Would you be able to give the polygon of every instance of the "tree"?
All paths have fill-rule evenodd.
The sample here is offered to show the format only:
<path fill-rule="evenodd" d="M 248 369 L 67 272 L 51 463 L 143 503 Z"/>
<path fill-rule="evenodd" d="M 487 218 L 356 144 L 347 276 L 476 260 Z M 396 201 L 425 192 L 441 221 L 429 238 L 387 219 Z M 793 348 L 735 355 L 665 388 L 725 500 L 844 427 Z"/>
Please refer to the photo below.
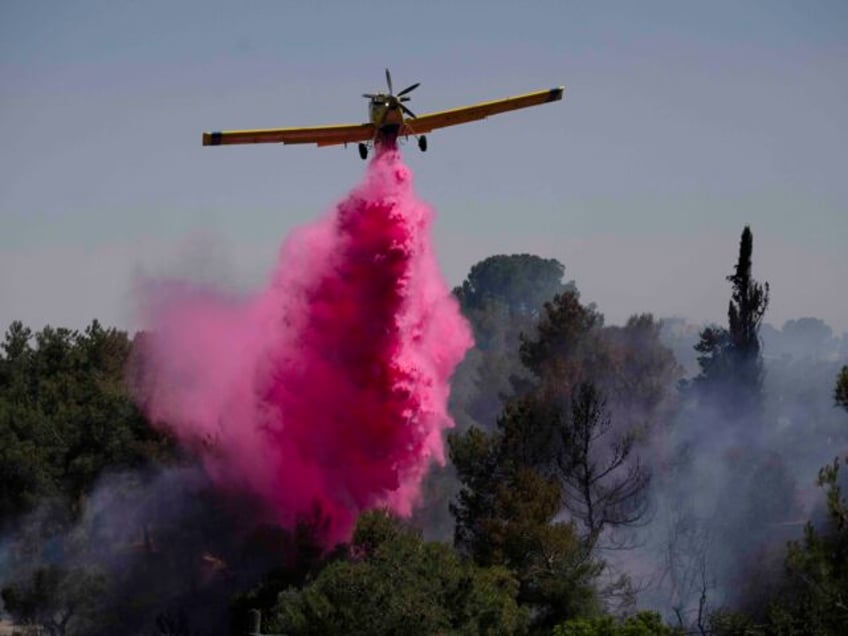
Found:
<path fill-rule="evenodd" d="M 457 413 L 460 427 L 464 430 L 465 415 L 473 423 L 486 429 L 491 430 L 503 405 L 514 394 L 512 377 L 526 375 L 518 354 L 520 335 L 535 330 L 543 305 L 557 294 L 576 291 L 573 282 L 563 283 L 564 266 L 554 259 L 545 259 L 530 254 L 492 256 L 474 265 L 463 283 L 453 290 L 463 314 L 470 321 L 475 337 L 475 346 L 455 374 L 451 402 L 452 412 Z"/>
<path fill-rule="evenodd" d="M 462 487 L 451 509 L 456 519 L 455 544 L 481 564 L 504 564 L 515 572 L 521 582 L 520 601 L 534 604 L 535 627 L 590 613 L 598 604 L 598 593 L 592 592 L 605 565 L 594 557 L 595 544 L 606 529 L 634 524 L 644 515 L 648 477 L 637 456 L 638 442 L 647 435 L 652 420 L 660 414 L 679 371 L 670 352 L 659 343 L 660 326 L 649 315 L 632 317 L 624 327 L 603 328 L 603 317 L 592 308 L 581 304 L 575 292 L 564 292 L 547 302 L 533 335 L 522 335 L 520 356 L 531 377 L 516 386 L 519 395 L 504 406 L 495 430 L 487 433 L 476 428 L 449 436 L 450 454 Z M 559 579 L 571 582 L 557 595 L 549 589 L 535 597 L 534 590 L 540 589 L 528 575 L 537 556 L 545 553 L 540 536 L 557 536 Z M 535 537 L 535 549 L 510 550 L 508 538 L 516 527 L 524 536 Z M 563 525 L 558 519 L 567 510 L 572 522 Z M 615 400 L 605 399 L 608 391 Z"/>
<path fill-rule="evenodd" d="M 533 609 L 534 628 L 549 627 L 570 617 L 592 614 L 599 606 L 592 585 L 603 567 L 591 558 L 573 524 L 556 520 L 562 505 L 561 485 L 555 480 L 543 478 L 539 473 L 516 459 L 521 455 L 505 441 L 503 430 L 487 434 L 474 427 L 463 434 L 454 434 L 449 438 L 451 459 L 456 468 L 462 487 L 450 509 L 456 519 L 455 542 L 460 552 L 469 556 L 481 567 L 502 566 L 513 572 L 519 581 L 518 602 Z M 516 405 L 510 405 L 501 420 L 516 413 Z"/>
<path fill-rule="evenodd" d="M 813 317 L 803 317 L 795 320 L 787 320 L 782 327 L 780 334 L 784 350 L 797 357 L 803 357 L 818 358 L 826 354 L 833 344 L 833 331 L 823 320 Z"/>
<path fill-rule="evenodd" d="M 539 379 L 544 388 L 568 394 L 580 380 L 585 378 L 586 367 L 595 350 L 593 338 L 603 323 L 603 316 L 590 307 L 580 303 L 576 292 L 566 292 L 558 295 L 544 305 L 544 313 L 533 335 L 522 335 L 520 352 L 521 360 L 525 367 Z"/>
<path fill-rule="evenodd" d="M 848 411 L 848 366 L 843 366 L 837 380 L 834 392 L 834 400 L 837 405 Z"/>
<path fill-rule="evenodd" d="M 734 417 L 744 416 L 755 412 L 761 402 L 762 384 L 762 359 L 760 353 L 759 329 L 769 301 L 769 285 L 756 282 L 752 277 L 753 234 L 747 225 L 742 232 L 738 258 L 734 273 L 726 277 L 732 285 L 732 294 L 728 309 L 728 328 L 708 327 L 702 331 L 700 340 L 695 348 L 699 353 L 698 361 L 701 371 L 694 384 L 700 393 L 721 407 L 725 413 Z"/>
<path fill-rule="evenodd" d="M 769 283 L 762 285 L 753 280 L 751 273 L 752 269 L 753 236 L 749 226 L 745 226 L 741 237 L 739 255 L 734 274 L 728 276 L 727 280 L 733 284 L 733 292 L 728 311 L 728 325 L 731 343 L 738 355 L 746 362 L 758 361 L 760 347 L 758 334 L 760 325 L 768 304 Z M 749 378 L 752 383 L 759 380 L 758 375 Z"/>
<path fill-rule="evenodd" d="M 2 347 L 4 354 L 0 361 L 0 380 L 3 386 L 8 386 L 14 376 L 15 367 L 24 364 L 27 357 L 31 352 L 30 342 L 33 335 L 31 330 L 23 325 L 20 321 L 13 321 L 10 326 L 5 335 L 5 339 Z"/>
<path fill-rule="evenodd" d="M 518 470 L 508 482 L 499 485 L 496 495 L 496 508 L 494 518 L 488 520 L 487 535 L 497 563 L 501 563 L 515 572 L 520 583 L 518 602 L 532 609 L 534 628 L 547 628 L 568 617 L 588 615 L 598 610 L 599 606 L 593 583 L 602 571 L 603 565 L 591 557 L 590 548 L 579 538 L 574 522 L 556 521 L 561 505 L 561 487 L 556 481 L 545 479 L 527 467 Z"/>
<path fill-rule="evenodd" d="M 634 316 L 624 326 L 604 327 L 602 314 L 580 302 L 576 289 L 561 288 L 534 310 L 511 285 L 491 282 L 504 280 L 505 259 L 491 259 L 471 272 L 466 283 L 455 291 L 478 335 L 473 383 L 466 383 L 458 373 L 462 395 L 475 393 L 476 386 L 489 396 L 483 410 L 475 399 L 458 400 L 480 425 L 463 428 L 449 436 L 450 456 L 461 486 L 450 509 L 456 519 L 455 545 L 482 566 L 507 566 L 519 580 L 519 602 L 533 609 L 533 629 L 548 629 L 567 618 L 589 615 L 599 610 L 597 583 L 605 565 L 593 555 L 598 536 L 610 525 L 633 523 L 643 511 L 647 475 L 636 458 L 638 442 L 646 437 L 652 421 L 661 417 L 680 371 L 671 353 L 659 342 L 660 326 L 650 315 Z M 509 354 L 507 345 L 517 339 L 520 345 Z M 486 288 L 507 289 L 502 293 L 486 293 Z M 570 523 L 560 520 L 566 510 L 571 516 Z M 553 278 L 558 282 L 563 272 L 558 268 Z M 542 293 L 525 296 L 542 300 Z M 541 286 L 549 292 L 557 286 Z"/>
<path fill-rule="evenodd" d="M 673 636 L 684 633 L 664 624 L 660 615 L 655 612 L 643 611 L 619 621 L 610 616 L 575 619 L 556 626 L 553 631 L 553 636 Z"/>
<path fill-rule="evenodd" d="M 648 475 L 635 453 L 637 440 L 646 435 L 651 421 L 660 414 L 667 393 L 679 370 L 668 350 L 659 343 L 659 326 L 650 315 L 633 316 L 623 328 L 602 328 L 603 318 L 593 310 L 580 304 L 574 295 L 565 293 L 545 305 L 546 314 L 540 322 L 535 338 L 523 337 L 521 352 L 523 362 L 539 380 L 538 387 L 511 419 L 504 420 L 506 442 L 517 448 L 516 438 L 522 439 L 528 464 L 563 483 L 563 505 L 583 525 L 584 537 L 592 547 L 606 527 L 619 527 L 635 524 L 645 512 Z M 609 403 L 601 387 L 615 396 L 617 416 L 614 421 Z"/>
<path fill-rule="evenodd" d="M 631 432 L 620 437 L 613 434 L 603 398 L 591 383 L 581 383 L 571 396 L 571 413 L 566 415 L 560 407 L 534 394 L 510 403 L 499 420 L 497 432 L 487 434 L 475 429 L 449 438 L 452 459 L 463 487 L 451 509 L 457 521 L 455 539 L 457 546 L 481 564 L 504 564 L 515 572 L 522 584 L 519 600 L 535 607 L 536 626 L 543 624 L 543 616 L 549 626 L 570 617 L 590 613 L 598 599 L 591 589 L 604 567 L 591 556 L 599 538 L 607 528 L 628 526 L 639 522 L 645 513 L 648 475 L 633 452 L 636 439 Z M 555 521 L 563 507 L 571 514 L 572 522 L 566 524 Z M 546 572 L 530 564 L 541 562 L 556 564 L 558 569 Z M 556 577 L 564 584 L 556 592 L 545 582 Z M 514 536 L 526 537 L 526 542 L 510 541 Z"/>
<path fill-rule="evenodd" d="M 842 635 L 848 620 L 848 504 L 842 495 L 839 480 L 840 463 L 837 457 L 830 465 L 825 466 L 819 471 L 818 484 L 826 491 L 827 523 L 818 529 L 808 522 L 805 526 L 803 540 L 789 542 L 786 559 L 786 579 L 761 617 L 730 614 L 732 626 L 716 629 L 716 633 L 731 636 L 739 634 L 776 634 L 790 636 L 812 634 L 827 636 Z M 759 619 L 754 626 L 752 618 Z"/>
<path fill-rule="evenodd" d="M 509 404 L 500 422 L 499 461 L 532 469 L 561 485 L 559 503 L 580 526 L 584 540 L 590 550 L 607 527 L 619 528 L 637 524 L 646 512 L 649 475 L 635 453 L 636 435 L 633 430 L 614 431 L 606 401 L 593 383 L 581 382 L 568 398 L 568 412 L 560 405 L 537 395 L 526 397 Z"/>
<path fill-rule="evenodd" d="M 584 382 L 578 386 L 572 399 L 572 414 L 570 424 L 562 429 L 562 451 L 557 458 L 559 473 L 565 486 L 564 502 L 566 507 L 585 527 L 587 542 L 593 547 L 606 527 L 625 527 L 640 523 L 646 511 L 649 475 L 637 457 L 633 457 L 635 437 L 632 431 L 608 442 L 605 452 L 598 453 L 597 446 L 611 433 L 611 420 L 606 410 L 606 402 L 593 384 Z"/>
<path fill-rule="evenodd" d="M 85 522 L 90 530 L 114 525 L 94 521 L 104 515 L 102 494 L 122 489 L 112 477 L 107 486 L 100 480 L 105 471 L 133 471 L 132 476 L 137 479 L 159 459 L 173 459 L 173 445 L 167 437 L 151 429 L 134 403 L 123 380 L 132 345 L 125 332 L 103 328 L 96 320 L 82 332 L 48 326 L 34 334 L 17 321 L 9 327 L 0 351 L 0 530 L 4 538 L 3 566 L 0 573 L 7 609 L 23 620 L 35 621 L 55 634 L 78 632 L 100 622 L 111 599 L 101 577 L 89 567 L 95 564 L 109 574 L 110 584 L 127 592 L 109 557 L 116 548 L 116 538 L 104 530 L 105 541 L 96 542 L 81 530 Z M 122 522 L 131 516 L 126 506 Z M 99 498 L 90 506 L 92 494 Z"/>
<path fill-rule="evenodd" d="M 544 302 L 548 301 L 556 294 L 573 288 L 573 282 L 562 284 L 565 267 L 555 259 L 545 259 L 529 254 L 499 255 L 490 257 L 474 265 L 461 285 L 454 289 L 454 294 L 459 301 L 464 313 L 481 309 L 493 304 L 504 306 L 511 314 L 536 314 Z"/>
<path fill-rule="evenodd" d="M 677 385 L 683 371 L 672 352 L 664 343 L 662 333 L 664 323 L 654 319 L 650 313 L 630 316 L 624 326 L 607 326 L 600 332 L 606 354 L 603 359 L 597 362 L 603 371 L 594 379 L 599 389 L 609 396 L 609 406 L 613 417 L 629 429 L 647 429 L 651 423 L 667 422 L 671 413 L 675 410 L 677 392 L 669 389 Z"/>
<path fill-rule="evenodd" d="M 248 591 L 236 595 L 231 603 L 231 631 L 236 632 L 246 621 L 250 610 L 259 610 L 268 617 L 280 594 L 290 588 L 301 588 L 310 580 L 317 578 L 323 568 L 344 555 L 345 545 L 327 553 L 323 541 L 326 531 L 327 520 L 317 508 L 311 516 L 300 519 L 291 530 L 272 524 L 262 524 L 248 536 L 244 558 L 255 563 L 265 563 L 268 568 L 259 584 Z M 268 555 L 273 555 L 279 562 L 275 564 L 269 561 Z"/>
<path fill-rule="evenodd" d="M 124 383 L 124 371 L 130 355 L 131 343 L 125 333 L 112 329 L 105 330 L 96 320 L 83 333 L 49 326 L 34 334 L 19 322 L 13 322 L 6 334 L 0 357 L 0 526 L 7 524 L 16 516 L 33 509 L 37 502 L 50 498 L 63 497 L 74 514 L 79 513 L 81 500 L 105 468 L 118 469 L 147 465 L 151 459 L 169 457 L 173 448 L 167 437 L 152 430 L 134 404 Z"/>
<path fill-rule="evenodd" d="M 519 357 L 520 334 L 534 331 L 544 304 L 558 293 L 575 290 L 573 282 L 563 283 L 564 266 L 555 260 L 528 254 L 492 256 L 474 265 L 461 285 L 453 290 L 463 314 L 472 326 L 476 342 L 455 372 L 451 382 L 450 411 L 456 422 L 456 430 L 465 431 L 474 425 L 488 431 L 495 429 L 497 420 L 504 406 L 515 394 L 516 378 L 520 378 L 519 383 L 528 381 L 530 376 Z M 448 511 L 448 502 L 456 494 L 456 478 L 449 466 L 430 470 L 424 485 L 425 505 L 419 508 L 415 516 L 435 537 L 448 540 L 453 526 Z"/>
<path fill-rule="evenodd" d="M 417 533 L 382 511 L 374 511 L 361 516 L 346 556 L 331 563 L 311 582 L 300 590 L 291 588 L 281 593 L 263 629 L 291 634 L 427 634 L 444 633 L 469 634 L 522 634 L 526 629 L 527 613 L 516 605 L 517 582 L 505 568 L 479 568 L 461 560 L 448 545 L 423 542 Z"/>
<path fill-rule="evenodd" d="M 769 601 L 752 613 L 746 613 L 721 609 L 712 614 L 709 621 L 710 633 L 719 636 L 762 636 L 774 634 L 780 636 L 835 636 L 843 634 L 848 623 L 848 505 L 841 492 L 839 475 L 840 463 L 838 458 L 818 471 L 818 483 L 826 492 L 827 520 L 823 527 L 816 528 L 810 521 L 805 526 L 803 539 L 790 541 L 787 547 L 785 564 L 786 576 L 772 593 Z M 768 584 L 768 581 L 759 581 L 758 585 Z"/>
<path fill-rule="evenodd" d="M 102 575 L 79 568 L 67 569 L 56 566 L 48 566 L 35 569 L 28 581 L 4 587 L 1 594 L 6 609 L 19 624 L 42 626 L 50 636 L 63 636 L 74 633 L 80 633 L 96 617 L 95 610 L 98 598 L 105 590 L 105 581 Z"/>
<path fill-rule="evenodd" d="M 672 353 L 661 341 L 661 324 L 649 314 L 632 315 L 623 326 L 604 326 L 604 317 L 592 307 L 581 304 L 576 294 L 568 292 L 559 295 L 545 305 L 545 311 L 534 333 L 523 335 L 520 352 L 523 364 L 536 378 L 535 387 L 544 395 L 568 408 L 570 398 L 577 386 L 584 382 L 590 382 L 609 398 L 608 407 L 622 428 L 647 428 L 650 422 L 665 419 L 671 407 L 671 390 L 683 372 Z M 522 386 L 525 392 L 534 388 L 534 383 Z"/>

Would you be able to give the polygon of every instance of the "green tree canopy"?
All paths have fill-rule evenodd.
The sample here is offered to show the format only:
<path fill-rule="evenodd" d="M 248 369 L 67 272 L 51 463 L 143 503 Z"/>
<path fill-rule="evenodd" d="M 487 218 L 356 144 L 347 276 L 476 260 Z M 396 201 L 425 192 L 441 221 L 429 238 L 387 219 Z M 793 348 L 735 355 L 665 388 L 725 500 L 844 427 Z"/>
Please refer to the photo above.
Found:
<path fill-rule="evenodd" d="M 516 604 L 517 582 L 505 568 L 480 568 L 461 560 L 448 545 L 424 542 L 419 534 L 382 511 L 374 511 L 361 516 L 345 557 L 331 563 L 311 582 L 301 589 L 290 588 L 281 593 L 263 628 L 267 632 L 281 632 L 295 636 L 303 634 L 329 635 L 338 634 L 520 634 L 525 632 L 528 614 Z"/>
<path fill-rule="evenodd" d="M 70 503 L 72 514 L 79 510 L 79 502 L 105 468 L 120 469 L 141 466 L 154 457 L 165 457 L 172 451 L 168 439 L 152 430 L 134 404 L 124 383 L 124 371 L 130 355 L 131 343 L 126 334 L 114 329 L 105 329 L 96 320 L 83 332 L 47 327 L 34 334 L 19 322 L 12 323 L 5 336 L 0 357 L 0 527 L 46 498 L 59 497 Z"/>
<path fill-rule="evenodd" d="M 518 314 L 533 314 L 538 312 L 543 303 L 549 300 L 555 295 L 573 287 L 573 282 L 565 284 L 561 282 L 566 268 L 555 259 L 545 259 L 531 254 L 494 255 L 474 265 L 463 283 L 453 290 L 464 311 L 481 309 L 487 305 L 493 303 L 505 306 L 510 312 Z"/>
<path fill-rule="evenodd" d="M 518 355 L 520 334 L 534 331 L 544 305 L 556 295 L 568 291 L 576 293 L 573 282 L 563 283 L 564 266 L 554 259 L 546 259 L 530 254 L 492 256 L 474 265 L 463 283 L 453 290 L 464 316 L 470 321 L 475 337 L 475 346 L 455 374 L 452 395 L 452 411 L 456 413 L 461 429 L 472 423 L 489 429 L 493 427 L 505 400 L 513 395 L 512 377 L 527 375 Z"/>
<path fill-rule="evenodd" d="M 659 326 L 650 315 L 633 316 L 624 327 L 603 327 L 603 317 L 592 308 L 581 304 L 575 292 L 565 291 L 546 302 L 535 331 L 521 337 L 520 358 L 530 375 L 516 385 L 520 394 L 505 406 L 494 430 L 487 432 L 475 428 L 449 436 L 451 458 L 462 486 L 451 508 L 456 520 L 455 544 L 479 563 L 505 565 L 515 572 L 521 583 L 520 601 L 533 606 L 536 628 L 590 612 L 597 599 L 593 587 L 603 565 L 592 557 L 595 544 L 605 528 L 635 523 L 644 511 L 648 476 L 638 460 L 637 441 L 645 435 L 651 419 L 658 417 L 679 371 L 671 353 L 659 342 Z M 533 538 L 520 549 L 511 549 L 515 528 L 521 528 L 520 535 Z M 557 572 L 536 569 L 530 564 L 546 560 Z M 558 521 L 565 509 L 571 516 L 572 524 Z M 559 580 L 563 586 L 555 590 L 545 582 Z"/>
<path fill-rule="evenodd" d="M 664 624 L 660 615 L 655 612 L 643 611 L 622 620 L 617 620 L 610 616 L 574 619 L 556 626 L 553 631 L 553 636 L 674 636 L 681 633 Z"/>
<path fill-rule="evenodd" d="M 530 381 L 530 374 L 519 359 L 520 334 L 534 332 L 545 303 L 559 293 L 576 292 L 573 282 L 563 283 L 564 266 L 555 260 L 527 254 L 493 256 L 475 264 L 462 284 L 453 290 L 463 314 L 472 327 L 476 342 L 457 369 L 451 381 L 450 410 L 459 431 L 464 431 L 474 425 L 484 430 L 494 430 L 499 416 L 506 403 L 515 396 L 516 387 Z M 448 514 L 448 502 L 455 493 L 455 480 L 451 468 L 431 470 L 425 485 L 425 495 L 428 505 L 422 507 L 420 517 L 428 528 L 444 528 L 440 536 L 447 540 L 452 524 Z"/>

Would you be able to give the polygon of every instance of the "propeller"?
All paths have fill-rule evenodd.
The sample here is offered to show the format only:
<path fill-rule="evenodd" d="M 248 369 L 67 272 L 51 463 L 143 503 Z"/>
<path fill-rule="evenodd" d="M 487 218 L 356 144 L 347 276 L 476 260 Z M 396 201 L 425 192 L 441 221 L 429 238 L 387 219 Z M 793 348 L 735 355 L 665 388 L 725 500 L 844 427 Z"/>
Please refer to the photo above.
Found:
<path fill-rule="evenodd" d="M 385 70 L 387 84 L 389 91 L 388 95 L 368 93 L 361 94 L 364 98 L 373 100 L 380 99 L 385 99 L 389 109 L 393 110 L 400 107 L 404 113 L 413 118 L 417 117 L 412 111 L 402 104 L 412 99 L 407 95 L 420 86 L 420 82 L 411 85 L 405 88 L 396 95 L 393 93 L 393 85 L 390 72 L 387 67 Z M 383 120 L 385 121 L 388 111 L 383 114 Z"/>
<path fill-rule="evenodd" d="M 396 95 L 399 97 L 406 95 L 406 94 L 411 92 L 417 88 L 420 84 L 421 83 L 416 83 L 404 89 Z"/>

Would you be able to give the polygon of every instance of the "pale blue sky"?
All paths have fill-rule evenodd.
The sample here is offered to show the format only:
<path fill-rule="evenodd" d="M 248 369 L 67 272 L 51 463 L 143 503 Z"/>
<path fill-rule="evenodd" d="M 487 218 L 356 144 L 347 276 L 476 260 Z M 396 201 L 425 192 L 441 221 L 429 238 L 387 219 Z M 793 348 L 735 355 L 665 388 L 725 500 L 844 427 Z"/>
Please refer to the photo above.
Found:
<path fill-rule="evenodd" d="M 475 261 L 496 253 L 529 252 L 560 259 L 584 295 L 615 323 L 638 311 L 722 321 L 730 291 L 724 277 L 732 268 L 742 226 L 751 224 L 755 238 L 755 275 L 772 283 L 771 322 L 815 314 L 840 331 L 848 329 L 848 122 L 848 6 L 846 2 L 334 2 L 38 2 L 1 0 L 0 19 L 0 329 L 17 317 L 35 327 L 48 323 L 81 327 L 93 318 L 133 329 L 133 280 L 140 274 L 182 275 L 247 290 L 262 286 L 287 231 L 323 213 L 359 180 L 364 168 L 355 149 L 265 146 L 202 148 L 202 130 L 364 121 L 367 107 L 360 93 L 383 88 L 383 67 L 390 66 L 397 87 L 421 81 L 410 106 L 419 113 L 565 84 L 565 101 L 431 134 L 428 153 L 406 146 L 419 194 L 436 208 L 435 244 L 447 279 L 456 285 Z"/>

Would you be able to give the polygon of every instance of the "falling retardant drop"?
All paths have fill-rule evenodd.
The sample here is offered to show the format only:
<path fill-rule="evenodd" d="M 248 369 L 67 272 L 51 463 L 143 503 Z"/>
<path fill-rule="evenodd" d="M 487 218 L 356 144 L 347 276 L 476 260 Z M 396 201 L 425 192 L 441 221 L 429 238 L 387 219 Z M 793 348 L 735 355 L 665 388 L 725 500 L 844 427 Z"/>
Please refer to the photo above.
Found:
<path fill-rule="evenodd" d="M 324 538 L 328 545 L 348 538 L 359 512 L 382 505 L 400 515 L 410 515 L 430 461 L 444 461 L 442 430 L 454 425 L 447 411 L 450 377 L 472 342 L 471 333 L 440 273 L 430 240 L 431 211 L 413 192 L 411 173 L 396 148 L 386 148 L 370 162 L 364 180 L 326 217 L 291 234 L 282 246 L 274 273 L 265 291 L 246 299 L 231 299 L 221 293 L 174 282 L 150 281 L 144 288 L 145 321 L 150 333 L 141 346 L 142 376 L 139 398 L 152 423 L 170 428 L 181 442 L 197 450 L 216 485 L 231 494 L 259 499 L 271 521 L 289 527 L 319 510 L 327 525 Z"/>

